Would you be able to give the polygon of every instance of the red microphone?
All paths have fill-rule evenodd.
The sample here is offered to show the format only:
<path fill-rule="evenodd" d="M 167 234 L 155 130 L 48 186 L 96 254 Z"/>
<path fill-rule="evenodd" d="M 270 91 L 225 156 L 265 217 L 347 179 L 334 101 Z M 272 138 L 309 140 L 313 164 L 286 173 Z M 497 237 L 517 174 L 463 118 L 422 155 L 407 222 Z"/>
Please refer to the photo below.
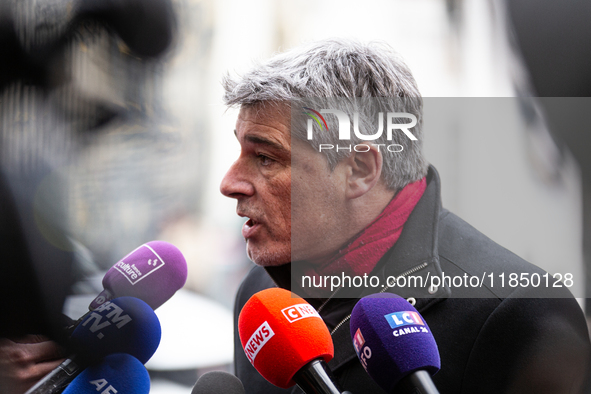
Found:
<path fill-rule="evenodd" d="M 334 349 L 331 336 L 324 322 L 316 310 L 303 299 L 284 289 L 272 288 L 255 293 L 243 307 L 238 320 L 239 336 L 246 355 L 250 362 L 265 379 L 276 386 L 286 389 L 297 383 L 304 392 L 310 394 L 341 394 L 335 383 L 327 363 L 334 357 Z"/>

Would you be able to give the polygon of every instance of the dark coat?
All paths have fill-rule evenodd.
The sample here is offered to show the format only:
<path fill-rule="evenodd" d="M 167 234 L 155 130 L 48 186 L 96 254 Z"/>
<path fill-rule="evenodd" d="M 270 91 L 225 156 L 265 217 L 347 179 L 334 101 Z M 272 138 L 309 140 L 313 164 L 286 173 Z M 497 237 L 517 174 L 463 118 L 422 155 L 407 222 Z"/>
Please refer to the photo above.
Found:
<path fill-rule="evenodd" d="M 538 274 L 543 278 L 545 272 L 498 245 L 453 214 L 441 208 L 439 176 L 432 167 L 427 178 L 427 189 L 409 218 L 397 243 L 381 260 L 371 274 L 380 276 L 383 284 L 388 276 L 396 276 L 411 271 L 413 276 L 474 276 L 485 279 L 482 287 L 444 286 L 433 288 L 428 286 L 408 288 L 394 287 L 387 290 L 409 299 L 425 319 L 437 342 L 441 359 L 441 370 L 432 378 L 441 393 L 578 393 L 587 370 L 590 345 L 585 318 L 577 302 L 565 287 L 553 288 L 554 280 L 549 275 L 549 289 L 543 280 L 539 287 L 511 287 L 508 282 L 510 273 Z M 342 388 L 354 394 L 383 392 L 364 371 L 355 353 L 351 339 L 348 318 L 357 299 L 333 298 L 320 308 L 320 314 L 331 331 L 336 355 L 329 365 Z M 271 268 L 254 267 L 243 282 L 238 292 L 235 307 L 235 325 L 241 309 L 251 295 L 263 289 L 276 286 L 290 289 L 290 266 Z M 236 374 L 244 384 L 247 393 L 278 393 L 301 392 L 297 387 L 286 390 L 275 387 L 259 375 L 245 356 L 237 332 L 235 332 L 235 360 Z M 326 300 L 306 299 L 317 308 Z M 379 292 L 372 288 L 356 296 Z M 499 275 L 505 273 L 505 280 L 503 288 Z M 492 272 L 494 280 L 491 287 L 489 276 Z"/>

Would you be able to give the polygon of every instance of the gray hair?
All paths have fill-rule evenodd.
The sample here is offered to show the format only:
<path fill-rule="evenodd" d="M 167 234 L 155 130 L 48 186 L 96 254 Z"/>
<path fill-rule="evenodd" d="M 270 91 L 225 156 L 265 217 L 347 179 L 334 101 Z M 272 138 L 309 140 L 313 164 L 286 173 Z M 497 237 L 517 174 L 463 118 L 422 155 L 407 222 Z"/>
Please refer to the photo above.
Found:
<path fill-rule="evenodd" d="M 391 142 L 386 139 L 386 133 L 372 143 L 377 144 L 398 144 L 403 146 L 404 159 L 398 154 L 383 155 L 382 178 L 389 189 L 399 189 L 426 176 L 428 164 L 422 154 L 422 99 L 415 81 L 409 69 L 396 52 L 386 44 L 380 43 L 363 44 L 355 41 L 342 39 L 331 39 L 317 42 L 279 54 L 237 79 L 225 76 L 222 83 L 225 90 L 224 101 L 227 106 L 253 105 L 282 102 L 290 104 L 292 109 L 292 136 L 305 141 L 317 148 L 321 144 L 327 144 L 337 140 L 338 124 L 334 116 L 327 117 L 328 132 L 320 135 L 317 141 L 307 141 L 305 127 L 294 127 L 294 105 L 302 106 L 306 103 L 317 102 L 320 97 L 339 103 L 359 113 L 359 130 L 368 131 L 375 127 L 377 112 L 405 112 L 414 114 L 417 118 L 417 123 L 412 132 L 418 140 L 412 141 L 401 133 L 393 133 Z M 351 153 L 345 150 L 323 150 L 331 169 L 335 168 L 339 161 Z M 352 135 L 351 143 L 360 144 L 367 143 Z"/>

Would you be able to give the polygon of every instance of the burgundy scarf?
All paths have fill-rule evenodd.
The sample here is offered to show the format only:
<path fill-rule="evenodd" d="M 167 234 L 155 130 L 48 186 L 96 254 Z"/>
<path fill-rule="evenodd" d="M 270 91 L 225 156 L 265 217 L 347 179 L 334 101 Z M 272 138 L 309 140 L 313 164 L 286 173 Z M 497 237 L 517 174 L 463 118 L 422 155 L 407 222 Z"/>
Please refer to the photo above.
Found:
<path fill-rule="evenodd" d="M 426 179 L 424 178 L 416 182 L 407 185 L 399 192 L 394 197 L 377 218 L 361 232 L 346 246 L 325 262 L 313 267 L 307 274 L 319 276 L 342 274 L 353 276 L 361 276 L 365 273 L 369 274 L 388 250 L 397 242 L 403 229 L 405 223 L 426 189 Z"/>

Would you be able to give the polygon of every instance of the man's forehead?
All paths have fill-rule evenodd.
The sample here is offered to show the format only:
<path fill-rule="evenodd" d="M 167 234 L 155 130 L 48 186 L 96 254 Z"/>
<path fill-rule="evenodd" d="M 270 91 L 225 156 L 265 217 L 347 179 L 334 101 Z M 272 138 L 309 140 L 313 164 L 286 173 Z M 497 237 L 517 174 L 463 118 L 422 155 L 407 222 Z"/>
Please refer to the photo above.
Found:
<path fill-rule="evenodd" d="M 243 140 L 252 143 L 270 145 L 278 148 L 289 149 L 291 137 L 290 132 L 291 127 L 289 117 L 284 116 L 283 112 L 273 107 L 267 107 L 263 108 L 250 106 L 248 107 L 242 107 L 239 115 L 234 133 L 239 140 Z"/>
<path fill-rule="evenodd" d="M 256 123 L 270 123 L 277 122 L 289 124 L 290 118 L 290 107 L 288 104 L 279 102 L 263 102 L 255 104 L 242 105 L 238 116 L 239 119 Z"/>

